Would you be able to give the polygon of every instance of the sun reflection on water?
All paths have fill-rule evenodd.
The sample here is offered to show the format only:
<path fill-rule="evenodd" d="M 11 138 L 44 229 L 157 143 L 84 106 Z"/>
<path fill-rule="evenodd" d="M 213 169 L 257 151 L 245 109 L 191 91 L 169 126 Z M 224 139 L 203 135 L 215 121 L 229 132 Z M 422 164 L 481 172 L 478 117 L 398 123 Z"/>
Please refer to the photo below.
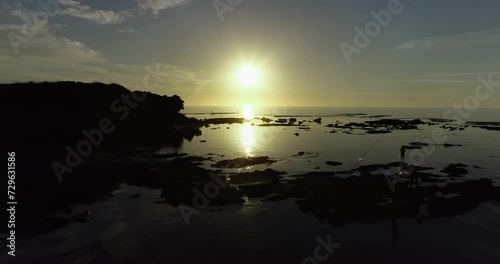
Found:
<path fill-rule="evenodd" d="M 255 117 L 254 116 L 253 106 L 248 104 L 243 106 L 243 118 L 245 118 L 247 120 L 251 120 Z"/>
<path fill-rule="evenodd" d="M 242 135 L 242 142 L 246 156 L 252 156 L 252 147 L 254 143 L 255 140 L 254 129 L 250 122 L 247 122 L 243 124 Z"/>

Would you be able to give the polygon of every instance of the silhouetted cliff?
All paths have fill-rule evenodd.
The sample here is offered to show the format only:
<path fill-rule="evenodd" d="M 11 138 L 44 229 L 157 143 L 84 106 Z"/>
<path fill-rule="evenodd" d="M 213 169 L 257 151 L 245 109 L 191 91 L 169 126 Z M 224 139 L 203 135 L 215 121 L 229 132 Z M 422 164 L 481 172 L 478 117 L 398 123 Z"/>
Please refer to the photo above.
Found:
<path fill-rule="evenodd" d="M 114 171 L 105 175 L 99 173 L 112 164 L 119 162 L 117 156 L 138 155 L 147 147 L 150 152 L 159 149 L 163 146 L 179 147 L 185 139 L 189 139 L 201 133 L 197 119 L 188 118 L 180 113 L 184 103 L 179 96 L 162 96 L 146 92 L 132 92 L 117 84 L 66 82 L 46 82 L 42 83 L 28 83 L 0 84 L 1 101 L 0 106 L 0 120 L 2 124 L 0 148 L 5 156 L 9 152 L 15 152 L 16 176 L 16 199 L 23 202 L 23 209 L 18 212 L 20 225 L 25 227 L 20 234 L 25 234 L 47 230 L 67 223 L 67 219 L 63 221 L 59 218 L 51 218 L 50 215 L 58 212 L 71 211 L 70 205 L 77 202 L 85 203 L 106 195 L 118 185 L 114 177 L 123 176 L 123 172 Z M 142 168 L 133 176 L 141 178 L 149 170 Z M 6 211 L 0 213 L 0 218 L 5 219 Z"/>
<path fill-rule="evenodd" d="M 181 144 L 183 138 L 191 138 L 199 132 L 191 126 L 178 124 L 193 124 L 197 121 L 187 118 L 179 112 L 183 107 L 184 102 L 177 96 L 162 96 L 146 92 L 132 92 L 117 84 L 88 83 L 74 82 L 55 82 L 33 83 L 0 84 L 0 90 L 3 99 L 1 105 L 1 119 L 5 124 L 2 135 L 8 135 L 1 140 L 7 140 L 4 146 L 32 148 L 36 146 L 45 148 L 40 152 L 45 154 L 60 150 L 67 145 L 76 144 L 85 138 L 82 130 L 91 131 L 100 128 L 101 122 L 105 122 L 113 131 L 105 134 L 99 148 L 122 148 L 130 146 L 149 144 L 168 144 L 177 145 Z M 180 131 L 178 127 L 192 128 Z"/>

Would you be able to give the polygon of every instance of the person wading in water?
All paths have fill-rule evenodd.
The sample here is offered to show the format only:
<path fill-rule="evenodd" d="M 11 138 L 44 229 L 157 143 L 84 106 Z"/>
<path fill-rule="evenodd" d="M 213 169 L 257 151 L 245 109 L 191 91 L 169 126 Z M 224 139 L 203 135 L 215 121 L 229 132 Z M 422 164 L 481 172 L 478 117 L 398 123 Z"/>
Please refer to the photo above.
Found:
<path fill-rule="evenodd" d="M 405 150 L 406 150 L 405 146 L 402 146 L 400 150 L 400 152 L 401 162 L 404 163 L 405 161 Z"/>

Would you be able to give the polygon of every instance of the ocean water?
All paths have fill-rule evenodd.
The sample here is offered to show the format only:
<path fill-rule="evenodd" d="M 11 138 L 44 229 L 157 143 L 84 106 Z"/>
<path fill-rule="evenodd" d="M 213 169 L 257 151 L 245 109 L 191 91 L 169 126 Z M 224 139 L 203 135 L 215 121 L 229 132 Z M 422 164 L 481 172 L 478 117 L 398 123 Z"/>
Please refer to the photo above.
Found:
<path fill-rule="evenodd" d="M 398 161 L 400 147 L 412 142 L 433 142 L 432 132 L 443 124 L 441 123 L 431 126 L 420 126 L 420 130 L 398 130 L 388 134 L 365 134 L 365 131 L 355 130 L 350 134 L 340 133 L 331 134 L 332 128 L 325 127 L 338 121 L 344 123 L 355 122 L 359 123 L 382 118 L 405 118 L 414 119 L 443 118 L 448 109 L 444 108 L 339 108 L 317 107 L 263 107 L 253 109 L 254 119 L 244 124 L 222 125 L 214 125 L 202 130 L 203 134 L 190 142 L 185 142 L 179 151 L 193 155 L 211 156 L 214 162 L 225 159 L 231 159 L 248 156 L 267 156 L 280 161 L 269 166 L 264 165 L 238 170 L 240 171 L 270 168 L 294 174 L 305 173 L 312 171 L 327 171 L 332 169 L 324 163 L 328 161 L 335 161 L 344 163 L 335 170 L 350 170 L 357 162 L 363 156 L 363 160 L 357 165 L 365 165 Z M 423 156 L 421 151 L 408 151 L 407 155 L 417 161 L 417 165 L 437 168 L 432 172 L 437 172 L 451 163 L 462 163 L 482 168 L 480 169 L 471 168 L 473 178 L 484 177 L 500 181 L 500 131 L 491 131 L 473 127 L 460 131 L 444 130 L 447 138 L 443 143 L 463 145 L 458 147 L 429 146 Z M 184 110 L 187 115 L 198 118 L 242 117 L 244 110 L 231 107 L 191 107 Z M 470 115 L 460 121 L 500 122 L 500 109 L 478 109 L 473 112 L 465 112 Z M 295 127 L 262 127 L 261 116 L 274 119 L 295 117 L 311 129 L 305 130 Z M 319 117 L 323 119 L 320 125 L 310 121 Z M 296 156 L 300 152 L 306 152 L 304 156 Z M 448 114 L 449 118 L 458 114 Z M 363 155 L 370 148 L 369 152 Z"/>
<path fill-rule="evenodd" d="M 443 108 L 432 108 L 428 107 L 424 108 L 402 107 L 305 107 L 283 106 L 266 106 L 250 105 L 253 111 L 255 116 L 278 116 L 282 115 L 299 116 L 336 116 L 344 114 L 349 114 L 360 113 L 368 115 L 389 115 L 394 118 L 451 118 L 458 115 L 463 119 L 467 121 L 491 121 L 500 122 L 500 108 L 487 108 L 467 109 L 462 107 L 465 114 L 461 115 L 457 113 L 454 106 Z M 245 106 L 186 106 L 182 112 L 189 116 L 202 117 L 213 117 L 210 112 L 217 113 L 240 113 L 238 114 L 228 114 L 223 116 L 232 116 L 239 117 L 245 111 Z M 444 117 L 448 110 L 453 112 Z"/>
<path fill-rule="evenodd" d="M 157 203 L 161 191 L 152 189 L 122 184 L 109 199 L 75 207 L 74 211 L 91 209 L 93 218 L 87 223 L 73 223 L 52 232 L 18 241 L 18 256 L 14 261 L 9 257 L 0 257 L 1 263 L 311 263 L 304 260 L 313 255 L 321 240 L 340 244 L 323 263 L 500 263 L 500 205 L 497 201 L 483 202 L 474 209 L 463 214 L 451 217 L 430 218 L 419 224 L 411 217 L 403 217 L 391 220 L 334 226 L 298 209 L 294 199 L 271 202 L 264 202 L 256 198 L 247 199 L 244 204 L 210 208 L 191 217 L 188 225 L 177 207 Z M 278 161 L 270 165 L 259 165 L 235 169 L 224 169 L 225 172 L 244 172 L 270 168 L 293 175 L 315 171 L 349 170 L 354 166 L 393 162 L 399 160 L 399 150 L 402 145 L 432 139 L 432 131 L 443 124 L 421 125 L 419 130 L 400 130 L 387 134 L 367 134 L 360 130 L 332 133 L 328 125 L 338 121 L 344 123 L 380 119 L 375 115 L 388 115 L 382 118 L 442 118 L 447 109 L 427 108 L 315 108 L 293 107 L 261 107 L 236 109 L 231 107 L 186 107 L 184 114 L 198 118 L 240 117 L 246 115 L 254 118 L 243 124 L 212 125 L 202 129 L 202 135 L 182 144 L 180 150 L 160 146 L 153 152 L 159 154 L 171 152 L 187 153 L 194 156 L 211 157 L 201 165 L 213 169 L 211 165 L 220 160 L 248 157 L 267 156 Z M 432 154 L 419 161 L 419 165 L 436 168 L 430 172 L 437 173 L 452 162 L 468 164 L 468 179 L 487 178 L 500 185 L 500 132 L 472 127 L 462 130 L 447 131 L 446 143 L 462 145 L 458 147 L 433 146 Z M 295 117 L 310 129 L 287 127 L 263 127 L 262 117 L 274 119 Z M 465 121 L 500 122 L 500 109 L 476 109 Z M 334 168 L 326 165 L 325 161 L 337 161 L 343 164 Z M 138 193 L 142 195 L 139 199 L 128 199 L 129 195 Z M 310 121 L 322 117 L 321 124 Z"/>

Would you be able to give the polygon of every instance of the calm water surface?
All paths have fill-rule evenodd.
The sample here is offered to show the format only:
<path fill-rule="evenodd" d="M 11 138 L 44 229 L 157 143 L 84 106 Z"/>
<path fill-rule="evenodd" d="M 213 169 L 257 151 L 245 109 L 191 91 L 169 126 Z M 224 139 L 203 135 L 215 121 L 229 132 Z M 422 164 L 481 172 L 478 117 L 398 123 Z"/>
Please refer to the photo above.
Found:
<path fill-rule="evenodd" d="M 1 263 L 301 263 L 307 257 L 312 256 L 320 238 L 326 240 L 329 235 L 332 242 L 341 244 L 325 263 L 449 263 L 500 263 L 500 204 L 494 201 L 483 203 L 473 210 L 459 216 L 427 219 L 421 224 L 416 223 L 415 218 L 401 218 L 373 223 L 353 223 L 337 227 L 299 210 L 293 198 L 277 202 L 263 202 L 258 199 L 249 199 L 243 205 L 231 205 L 205 210 L 191 217 L 191 222 L 187 225 L 178 208 L 157 203 L 161 191 L 124 184 L 108 199 L 87 205 L 77 205 L 75 211 L 87 209 L 92 210 L 92 219 L 87 223 L 74 223 L 44 235 L 18 240 L 17 256 L 14 262 L 11 257 L 0 257 Z M 307 131 L 296 127 L 260 127 L 261 121 L 256 119 L 244 124 L 213 125 L 202 130 L 202 135 L 184 143 L 181 149 L 175 150 L 159 146 L 156 153 L 164 153 L 174 151 L 212 158 L 202 165 L 208 168 L 218 160 L 252 156 L 268 156 L 279 161 L 269 166 L 261 165 L 239 169 L 226 169 L 227 172 L 253 171 L 269 168 L 286 172 L 290 175 L 315 171 L 331 171 L 324 161 L 338 161 L 344 163 L 334 170 L 349 170 L 373 144 L 359 165 L 398 161 L 400 145 L 431 138 L 432 130 L 439 126 L 422 126 L 421 130 L 396 131 L 386 135 L 364 135 L 363 131 L 355 131 L 351 134 L 337 133 L 331 134 L 325 125 L 337 122 L 360 122 L 376 119 L 365 116 L 346 116 L 338 114 L 353 113 L 364 113 L 368 115 L 389 115 L 396 118 L 442 118 L 446 109 L 360 108 L 252 108 L 254 117 L 296 116 L 311 128 Z M 469 164 L 469 178 L 489 178 L 500 184 L 500 131 L 490 131 L 477 128 L 468 128 L 462 131 L 449 131 L 446 143 L 463 145 L 460 147 L 448 147 L 436 146 L 433 154 L 424 158 L 423 165 L 433 167 L 436 174 L 450 163 Z M 210 112 L 235 112 L 233 108 L 199 107 L 184 110 L 188 115 L 199 118 L 228 117 L 239 117 L 244 113 L 217 115 Z M 500 121 L 500 111 L 496 109 L 479 109 L 468 119 L 475 121 Z M 322 116 L 322 125 L 308 121 Z M 142 195 L 139 199 L 128 199 L 129 195 L 138 193 Z M 304 151 L 305 155 L 297 156 L 299 151 Z"/>

